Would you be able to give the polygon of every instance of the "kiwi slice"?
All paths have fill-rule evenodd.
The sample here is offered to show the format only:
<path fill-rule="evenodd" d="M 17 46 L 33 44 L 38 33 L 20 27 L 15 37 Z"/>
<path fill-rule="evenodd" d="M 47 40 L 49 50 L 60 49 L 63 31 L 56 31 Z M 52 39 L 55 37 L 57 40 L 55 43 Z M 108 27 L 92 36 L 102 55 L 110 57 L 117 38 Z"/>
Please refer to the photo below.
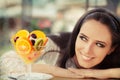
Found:
<path fill-rule="evenodd" d="M 36 40 L 35 45 L 35 49 L 38 51 L 42 49 L 43 44 L 43 40 L 44 39 L 40 38 Z"/>

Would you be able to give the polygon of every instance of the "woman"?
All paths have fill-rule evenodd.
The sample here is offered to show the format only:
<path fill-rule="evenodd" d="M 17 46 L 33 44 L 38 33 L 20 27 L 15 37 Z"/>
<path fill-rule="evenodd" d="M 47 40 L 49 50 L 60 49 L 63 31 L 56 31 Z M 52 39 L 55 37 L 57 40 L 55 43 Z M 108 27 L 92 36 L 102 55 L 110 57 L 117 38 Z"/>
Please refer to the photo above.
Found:
<path fill-rule="evenodd" d="M 77 23 L 72 33 L 68 44 L 66 49 L 61 51 L 61 59 L 57 63 L 61 68 L 56 67 L 55 70 L 58 72 L 54 72 L 54 69 L 52 71 L 48 71 L 52 74 L 57 76 L 68 77 L 73 77 L 70 75 L 77 75 L 73 78 L 93 77 L 91 78 L 120 78 L 120 63 L 119 59 L 120 55 L 120 23 L 119 19 L 110 12 L 104 9 L 96 9 L 89 11 L 84 15 L 83 15 Z M 35 71 L 39 70 L 42 71 L 40 68 Z M 65 75 L 65 73 L 67 74 L 69 75 Z M 65 69 L 65 70 L 63 69 L 64 67 Z M 72 71 L 74 73 L 71 73 Z M 68 71 L 67 69 L 68 67 Z M 45 72 L 44 70 L 43 72 Z M 69 72 L 70 70 L 71 72 Z"/>
<path fill-rule="evenodd" d="M 116 68 L 120 68 L 120 63 L 119 59 L 120 55 L 120 23 L 118 18 L 108 11 L 103 9 L 95 9 L 90 11 L 81 17 L 79 21 L 77 23 L 72 33 L 71 38 L 65 53 L 66 53 L 61 60 L 62 60 L 60 66 L 63 68 L 67 68 L 72 67 L 86 69 L 101 69 Z M 115 76 L 120 78 L 120 73 L 116 71 L 118 70 L 119 71 L 120 69 L 112 69 L 113 70 L 107 71 L 109 72 L 105 74 L 107 74 L 111 71 L 113 74 L 113 75 L 104 75 L 100 76 L 100 75 L 97 76 L 98 72 L 97 70 L 96 73 L 97 71 L 96 75 L 94 72 L 95 77 L 101 77 L 105 78 Z M 77 70 L 69 69 L 72 71 L 76 73 L 80 74 L 82 73 L 81 69 L 80 71 L 75 71 Z M 115 70 L 116 74 L 114 76 L 114 70 Z M 94 77 L 93 75 L 89 77 Z M 101 70 L 100 72 L 102 72 Z M 87 77 L 87 74 L 86 75 Z"/>
<path fill-rule="evenodd" d="M 77 63 L 76 67 L 81 68 L 97 68 L 102 69 L 111 68 L 115 68 L 119 66 L 120 66 L 120 63 L 118 59 L 120 55 L 120 24 L 119 19 L 118 19 L 110 13 L 103 9 L 94 9 L 96 10 L 92 10 L 86 14 L 79 20 L 74 29 L 72 33 L 71 38 L 66 51 L 65 53 L 66 53 L 61 62 L 61 67 L 66 68 L 66 65 L 65 65 L 69 58 L 73 58 L 75 62 L 76 65 Z M 81 62 L 78 62 L 82 60 L 75 60 L 79 58 L 78 56 L 81 56 L 89 60 L 90 59 L 95 58 L 96 60 L 95 55 L 93 55 L 92 53 L 96 54 L 99 58 L 100 56 L 102 57 L 99 62 L 93 63 L 92 64 L 94 65 L 83 67 L 86 65 L 80 66 Z M 90 53 L 91 53 L 91 55 L 89 54 Z M 80 51 L 79 49 L 80 47 Z M 94 62 L 93 60 L 92 62 Z"/>

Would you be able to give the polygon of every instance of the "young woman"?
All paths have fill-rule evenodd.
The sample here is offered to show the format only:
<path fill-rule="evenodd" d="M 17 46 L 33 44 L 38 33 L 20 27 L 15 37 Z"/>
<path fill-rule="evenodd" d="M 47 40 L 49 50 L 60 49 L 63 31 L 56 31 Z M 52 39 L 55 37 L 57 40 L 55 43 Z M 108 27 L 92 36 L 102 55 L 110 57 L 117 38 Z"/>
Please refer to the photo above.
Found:
<path fill-rule="evenodd" d="M 103 9 L 95 9 L 90 11 L 89 11 L 80 18 L 77 23 L 72 33 L 68 44 L 66 49 L 61 51 L 61 53 L 60 55 L 62 56 L 57 63 L 61 68 L 54 69 L 58 72 L 53 73 L 55 72 L 53 71 L 55 70 L 49 72 L 51 73 L 58 76 L 67 77 L 73 77 L 69 74 L 75 74 L 77 75 L 73 78 L 77 77 L 81 78 L 83 77 L 102 78 L 120 78 L 120 59 L 119 61 L 120 53 L 120 22 L 119 20 L 114 14 L 107 10 Z M 66 70 L 62 70 L 64 67 Z M 67 70 L 68 68 L 69 71 L 65 71 Z M 65 73 L 67 74 L 69 75 L 65 75 Z M 72 71 L 73 73 L 71 73 Z"/>
<path fill-rule="evenodd" d="M 93 10 L 84 15 L 78 22 L 73 31 L 71 37 L 70 42 L 68 45 L 67 49 L 65 53 L 66 53 L 61 62 L 60 66 L 64 68 L 66 68 L 66 62 L 69 61 L 70 58 L 72 58 L 76 67 L 81 68 L 97 68 L 101 69 L 112 68 L 120 67 L 120 61 L 118 60 L 120 56 L 120 24 L 119 19 L 112 14 L 103 9 L 97 9 Z M 81 60 L 82 58 L 88 61 L 87 65 L 85 67 L 85 64 L 82 64 L 84 60 L 83 61 Z M 89 62 L 89 67 L 88 65 Z M 94 61 L 95 59 L 95 63 Z"/>
<path fill-rule="evenodd" d="M 55 66 L 44 64 L 39 64 L 39 60 L 37 64 L 33 64 L 33 68 L 32 66 L 33 71 L 38 72 L 50 73 L 51 74 L 55 76 L 63 77 L 76 78 L 120 78 L 120 59 L 119 61 L 120 53 L 120 23 L 119 19 L 110 12 L 104 9 L 94 9 L 89 11 L 80 18 L 77 23 L 72 33 L 68 39 L 69 39 L 69 41 L 66 47 L 66 48 L 63 49 L 63 46 L 59 48 L 56 48 L 56 46 L 52 47 L 53 42 L 52 42 L 50 38 L 45 49 L 45 54 L 41 57 L 40 61 L 42 59 L 45 60 L 41 62 L 43 62 L 52 64 Z M 60 42 L 61 46 L 66 40 L 64 41 L 62 41 L 63 43 Z"/>

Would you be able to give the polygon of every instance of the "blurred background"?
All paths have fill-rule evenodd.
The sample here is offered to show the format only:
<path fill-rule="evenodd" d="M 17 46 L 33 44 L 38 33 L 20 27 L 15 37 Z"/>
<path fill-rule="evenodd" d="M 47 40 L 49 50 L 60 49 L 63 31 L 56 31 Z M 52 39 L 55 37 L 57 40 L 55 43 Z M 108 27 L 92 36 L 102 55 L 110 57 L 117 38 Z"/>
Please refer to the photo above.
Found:
<path fill-rule="evenodd" d="M 119 17 L 120 17 L 120 0 L 0 0 L 0 55 L 9 50 L 12 49 L 12 44 L 10 43 L 10 39 L 13 34 L 15 34 L 15 32 L 21 29 L 26 29 L 30 31 L 37 29 L 39 29 L 43 31 L 47 34 L 54 34 L 60 32 L 68 32 L 72 31 L 75 25 L 75 24 L 82 14 L 86 12 L 86 11 L 94 8 L 101 7 L 106 8 L 112 11 Z"/>

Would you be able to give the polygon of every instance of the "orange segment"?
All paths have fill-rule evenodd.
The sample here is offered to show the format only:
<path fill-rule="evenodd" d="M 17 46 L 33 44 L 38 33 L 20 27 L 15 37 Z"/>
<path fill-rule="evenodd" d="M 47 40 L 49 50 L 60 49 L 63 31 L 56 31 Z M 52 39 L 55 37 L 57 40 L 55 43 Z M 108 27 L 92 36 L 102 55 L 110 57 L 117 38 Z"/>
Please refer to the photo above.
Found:
<path fill-rule="evenodd" d="M 16 34 L 15 36 L 18 37 L 24 37 L 28 38 L 29 34 L 30 33 L 26 30 L 19 30 Z"/>
<path fill-rule="evenodd" d="M 19 38 L 17 41 L 15 46 L 18 53 L 23 54 L 29 54 L 31 52 L 32 48 L 30 41 L 25 38 Z"/>
<path fill-rule="evenodd" d="M 29 34 L 30 33 L 26 30 L 22 30 L 18 31 L 15 35 L 12 36 L 11 41 L 13 44 L 14 45 L 15 45 L 18 38 L 23 37 L 28 38 Z"/>

